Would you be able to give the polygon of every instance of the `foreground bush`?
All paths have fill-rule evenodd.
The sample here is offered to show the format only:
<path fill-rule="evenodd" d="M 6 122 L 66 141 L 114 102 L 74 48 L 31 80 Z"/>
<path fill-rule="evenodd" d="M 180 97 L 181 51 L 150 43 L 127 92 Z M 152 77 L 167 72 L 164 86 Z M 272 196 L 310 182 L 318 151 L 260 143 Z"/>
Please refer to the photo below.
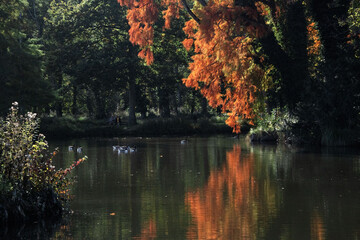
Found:
<path fill-rule="evenodd" d="M 25 115 L 19 115 L 18 103 L 14 102 L 9 113 L 5 120 L 1 120 L 0 125 L 0 222 L 6 222 L 33 221 L 47 217 L 56 217 L 62 214 L 66 203 L 69 199 L 69 185 L 72 183 L 68 176 L 72 169 L 86 159 L 86 157 L 80 159 L 67 169 L 56 170 L 52 163 L 54 157 L 58 151 L 49 152 L 47 143 L 44 135 L 38 133 L 39 122 L 36 118 L 36 114 L 30 112 Z"/>

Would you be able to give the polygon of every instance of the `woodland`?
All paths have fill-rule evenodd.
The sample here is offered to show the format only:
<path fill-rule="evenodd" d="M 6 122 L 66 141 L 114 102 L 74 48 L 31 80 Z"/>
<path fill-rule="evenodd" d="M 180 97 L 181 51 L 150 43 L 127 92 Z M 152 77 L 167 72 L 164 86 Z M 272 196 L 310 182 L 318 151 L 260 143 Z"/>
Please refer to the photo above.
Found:
<path fill-rule="evenodd" d="M 348 145 L 359 144 L 360 126 L 360 0 L 354 0 L 189 0 L 121 0 L 117 1 L 85 0 L 0 0 L 0 112 L 4 117 L 13 102 L 19 102 L 20 112 L 32 111 L 38 113 L 43 122 L 60 128 L 60 123 L 72 121 L 101 121 L 103 125 L 117 123 L 132 126 L 138 124 L 139 120 L 153 118 L 162 119 L 187 117 L 193 121 L 221 116 L 237 135 L 245 125 L 252 127 L 251 134 L 275 134 L 290 143 L 313 143 L 325 145 Z"/>

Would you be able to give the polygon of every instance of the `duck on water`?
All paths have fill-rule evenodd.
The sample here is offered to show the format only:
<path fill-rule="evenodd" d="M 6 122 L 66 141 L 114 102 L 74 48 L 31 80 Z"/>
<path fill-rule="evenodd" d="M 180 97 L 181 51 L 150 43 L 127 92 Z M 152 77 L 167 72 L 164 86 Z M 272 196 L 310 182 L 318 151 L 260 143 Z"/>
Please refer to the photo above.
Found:
<path fill-rule="evenodd" d="M 116 150 L 119 154 L 122 153 L 135 152 L 137 150 L 136 146 L 124 146 L 114 145 L 116 146 L 112 146 L 114 153 Z"/>
<path fill-rule="evenodd" d="M 82 146 L 81 148 L 80 146 L 76 148 L 76 152 L 78 153 L 82 153 Z M 68 151 L 71 152 L 69 151 L 74 151 L 75 149 L 75 147 L 73 146 L 68 146 Z"/>

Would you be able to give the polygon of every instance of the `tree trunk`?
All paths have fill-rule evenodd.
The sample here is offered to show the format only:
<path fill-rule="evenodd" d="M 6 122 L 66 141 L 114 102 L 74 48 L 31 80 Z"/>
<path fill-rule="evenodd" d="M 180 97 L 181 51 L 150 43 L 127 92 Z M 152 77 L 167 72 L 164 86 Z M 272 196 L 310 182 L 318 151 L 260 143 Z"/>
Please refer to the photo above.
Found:
<path fill-rule="evenodd" d="M 62 101 L 63 93 L 61 89 L 62 87 L 63 78 L 62 77 L 62 72 L 55 74 L 57 90 L 61 91 L 60 92 L 60 99 L 57 99 L 56 102 L 55 106 L 56 110 L 56 116 L 58 117 L 62 117 L 63 115 L 63 103 Z"/>
<path fill-rule="evenodd" d="M 174 108 L 176 117 L 177 116 L 179 116 L 179 107 L 180 109 L 182 105 L 181 98 L 181 92 L 180 87 L 181 87 L 178 83 L 174 97 L 174 101 L 175 105 Z"/>
<path fill-rule="evenodd" d="M 100 91 L 99 90 L 96 94 L 95 92 L 96 111 L 95 119 L 105 119 L 106 117 L 105 108 L 105 104 L 104 100 L 102 96 L 102 92 Z"/>
<path fill-rule="evenodd" d="M 207 117 L 209 115 L 208 110 L 208 103 L 207 99 L 203 97 L 201 100 L 201 112 L 202 116 Z"/>
<path fill-rule="evenodd" d="M 56 116 L 58 117 L 62 117 L 63 115 L 63 110 L 62 112 L 63 107 L 62 109 L 62 103 L 59 101 L 57 101 L 56 106 Z"/>
<path fill-rule="evenodd" d="M 169 91 L 170 90 L 165 87 L 162 87 L 158 89 L 159 101 L 159 106 L 160 116 L 164 118 L 169 118 L 170 116 L 170 106 Z"/>
<path fill-rule="evenodd" d="M 78 113 L 77 98 L 78 93 L 78 89 L 74 83 L 73 85 L 73 92 L 72 107 L 72 114 L 75 115 Z"/>
<path fill-rule="evenodd" d="M 136 117 L 135 113 L 136 101 L 136 86 L 135 79 L 131 78 L 129 82 L 129 110 L 128 125 L 131 126 L 136 125 Z"/>
<path fill-rule="evenodd" d="M 93 102 L 94 104 L 93 98 L 94 94 L 92 90 L 88 88 L 87 90 L 86 97 L 86 104 L 89 116 L 92 118 L 94 117 L 94 106 Z"/>

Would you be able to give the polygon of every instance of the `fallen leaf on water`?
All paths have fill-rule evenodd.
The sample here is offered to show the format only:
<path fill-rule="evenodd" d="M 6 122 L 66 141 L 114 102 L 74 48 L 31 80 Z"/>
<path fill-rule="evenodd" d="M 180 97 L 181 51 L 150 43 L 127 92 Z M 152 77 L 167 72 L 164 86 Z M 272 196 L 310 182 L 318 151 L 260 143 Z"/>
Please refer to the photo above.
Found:
<path fill-rule="evenodd" d="M 114 213 L 110 213 L 111 216 L 117 215 Z"/>

